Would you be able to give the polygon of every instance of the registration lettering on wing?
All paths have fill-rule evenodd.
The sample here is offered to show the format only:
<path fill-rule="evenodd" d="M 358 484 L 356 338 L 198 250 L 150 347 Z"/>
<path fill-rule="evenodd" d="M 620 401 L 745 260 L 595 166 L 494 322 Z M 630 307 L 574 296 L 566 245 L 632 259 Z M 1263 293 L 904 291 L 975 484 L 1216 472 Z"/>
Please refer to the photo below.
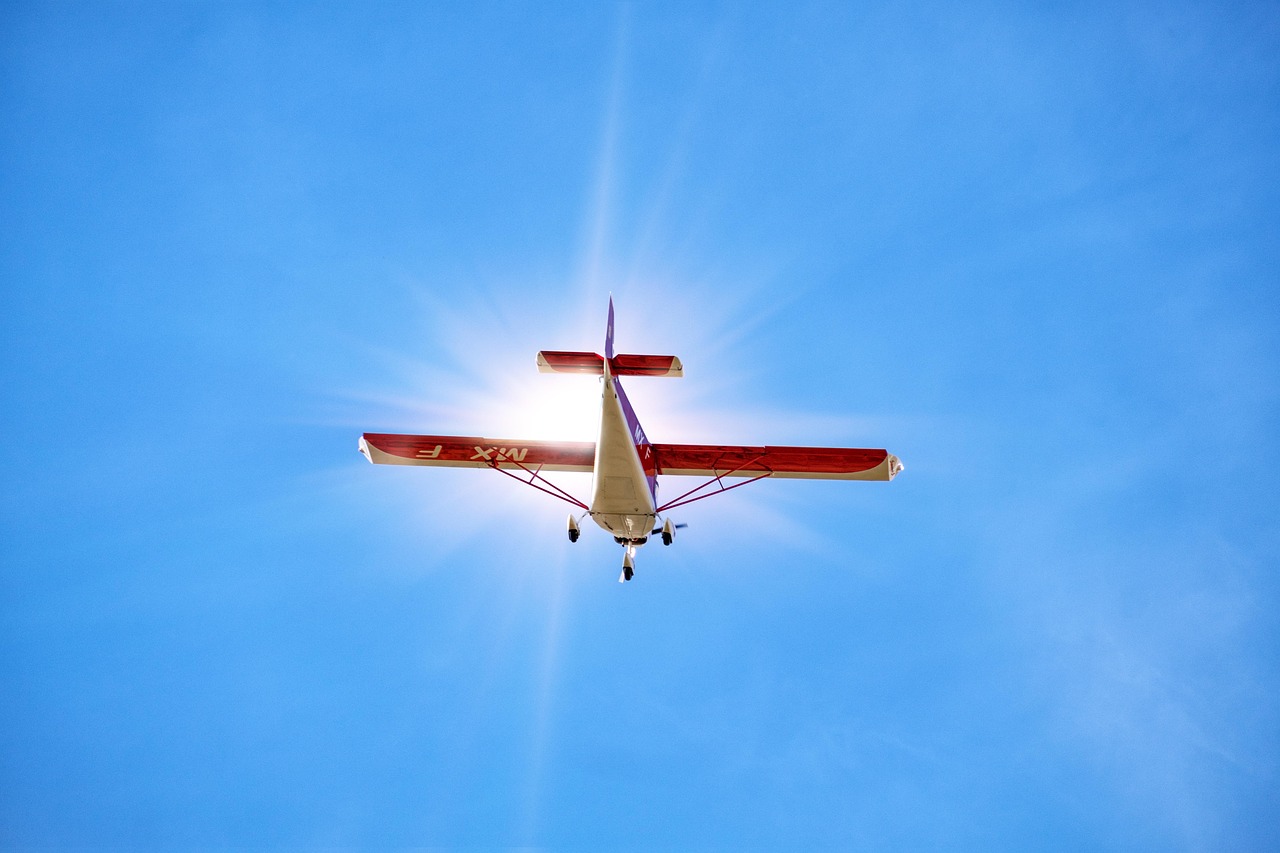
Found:
<path fill-rule="evenodd" d="M 471 461 L 499 462 L 506 461 L 523 462 L 528 452 L 528 448 L 483 447 L 474 445 L 474 454 L 470 457 Z"/>

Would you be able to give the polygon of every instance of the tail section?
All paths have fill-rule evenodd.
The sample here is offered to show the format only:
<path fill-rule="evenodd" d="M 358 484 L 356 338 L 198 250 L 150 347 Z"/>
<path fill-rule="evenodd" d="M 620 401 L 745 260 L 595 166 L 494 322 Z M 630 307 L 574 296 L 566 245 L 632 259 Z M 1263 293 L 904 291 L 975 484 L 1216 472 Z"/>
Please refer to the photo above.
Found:
<path fill-rule="evenodd" d="M 605 347 L 605 358 L 612 359 L 614 355 L 613 343 L 614 339 L 614 307 L 611 295 L 609 301 L 608 319 L 606 332 Z"/>
<path fill-rule="evenodd" d="M 677 356 L 620 354 L 608 359 L 610 375 L 619 376 L 682 377 L 683 373 L 682 364 Z M 597 375 L 602 375 L 606 359 L 596 352 L 542 351 L 537 354 L 537 364 L 539 372 Z"/>
<path fill-rule="evenodd" d="M 608 320 L 605 342 L 605 356 L 592 352 L 566 351 L 542 351 L 537 354 L 537 365 L 540 372 L 597 375 L 603 375 L 605 362 L 608 362 L 610 375 L 619 376 L 683 377 L 683 367 L 678 357 L 668 355 L 614 354 L 613 344 L 614 334 L 614 306 L 610 297 Z"/>

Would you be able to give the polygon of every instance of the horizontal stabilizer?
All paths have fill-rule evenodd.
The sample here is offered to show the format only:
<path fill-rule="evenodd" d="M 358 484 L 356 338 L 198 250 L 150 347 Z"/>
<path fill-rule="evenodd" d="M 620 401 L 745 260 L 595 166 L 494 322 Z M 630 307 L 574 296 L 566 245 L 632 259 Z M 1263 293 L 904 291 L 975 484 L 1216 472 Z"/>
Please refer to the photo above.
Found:
<path fill-rule="evenodd" d="M 617 376 L 660 376 L 679 377 L 683 375 L 682 365 L 678 357 L 667 355 L 618 354 L 609 360 L 610 372 Z M 604 357 L 595 352 L 555 351 L 542 351 L 537 354 L 537 366 L 541 373 L 564 373 L 602 375 L 605 361 Z"/>
<path fill-rule="evenodd" d="M 540 372 L 547 373 L 571 373 L 595 375 L 602 375 L 604 357 L 597 353 L 591 352 L 556 351 L 542 351 L 537 354 L 537 365 Z"/>
<path fill-rule="evenodd" d="M 619 354 L 610 360 L 611 371 L 614 375 L 625 376 L 630 375 L 664 377 L 683 377 L 683 367 L 678 357 L 666 355 L 651 355 Z"/>
<path fill-rule="evenodd" d="M 457 467 L 497 467 L 510 470 L 519 469 L 591 473 L 594 469 L 595 443 L 589 442 L 535 441 L 461 436 L 414 435 L 364 433 L 359 442 L 359 450 L 371 463 L 384 464 Z"/>
<path fill-rule="evenodd" d="M 763 475 L 784 478 L 869 480 L 890 481 L 905 467 L 898 458 L 882 449 L 762 446 L 732 446 L 652 444 L 658 474 L 666 475 L 758 477 Z"/>

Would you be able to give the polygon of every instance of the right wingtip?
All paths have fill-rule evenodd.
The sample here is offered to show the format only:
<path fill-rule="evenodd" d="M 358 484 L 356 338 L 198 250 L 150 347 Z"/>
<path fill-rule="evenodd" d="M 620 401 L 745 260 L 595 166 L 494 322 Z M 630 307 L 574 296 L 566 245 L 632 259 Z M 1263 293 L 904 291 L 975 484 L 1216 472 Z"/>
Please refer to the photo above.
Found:
<path fill-rule="evenodd" d="M 905 470 L 905 465 L 895 454 L 888 454 L 888 467 L 889 479 L 891 482 L 894 478 Z"/>

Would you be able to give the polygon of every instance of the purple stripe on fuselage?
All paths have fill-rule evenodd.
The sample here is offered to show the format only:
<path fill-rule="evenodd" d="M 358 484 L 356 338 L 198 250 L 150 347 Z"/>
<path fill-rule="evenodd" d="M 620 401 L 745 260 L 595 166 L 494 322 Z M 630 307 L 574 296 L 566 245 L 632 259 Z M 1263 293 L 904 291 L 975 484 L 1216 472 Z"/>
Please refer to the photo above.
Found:
<path fill-rule="evenodd" d="M 617 394 L 628 429 L 644 471 L 650 495 L 656 504 L 657 473 L 656 460 L 650 443 L 620 382 L 615 376 L 611 379 Z"/>

